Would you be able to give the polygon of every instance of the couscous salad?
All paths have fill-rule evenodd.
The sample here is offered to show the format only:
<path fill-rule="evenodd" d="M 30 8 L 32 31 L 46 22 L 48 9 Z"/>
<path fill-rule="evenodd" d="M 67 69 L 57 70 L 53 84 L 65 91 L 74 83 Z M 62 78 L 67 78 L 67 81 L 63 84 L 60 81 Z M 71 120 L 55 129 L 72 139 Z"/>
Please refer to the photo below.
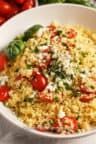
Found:
<path fill-rule="evenodd" d="M 53 23 L 45 27 L 41 25 L 35 25 L 30 28 L 23 34 L 16 37 L 8 46 L 5 53 L 0 51 L 0 101 L 14 113 L 15 113 L 18 118 L 19 119 L 30 127 L 38 130 L 44 132 L 49 132 L 61 134 L 68 134 L 79 133 L 87 131 L 96 127 L 96 33 L 89 30 L 81 26 L 66 25 L 56 24 L 58 23 Z"/>

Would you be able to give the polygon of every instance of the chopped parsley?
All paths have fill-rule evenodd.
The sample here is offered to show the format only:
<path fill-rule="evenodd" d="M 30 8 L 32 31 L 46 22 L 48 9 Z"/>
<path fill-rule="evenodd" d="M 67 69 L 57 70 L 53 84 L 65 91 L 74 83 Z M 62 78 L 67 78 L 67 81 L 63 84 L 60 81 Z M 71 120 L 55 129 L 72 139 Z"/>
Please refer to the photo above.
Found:
<path fill-rule="evenodd" d="M 34 50 L 32 50 L 32 52 L 37 53 L 39 53 L 39 50 L 36 46 Z"/>
<path fill-rule="evenodd" d="M 33 68 L 32 67 L 32 65 L 30 64 L 26 64 L 26 68 L 29 69 Z"/>
<path fill-rule="evenodd" d="M 59 100 L 58 96 L 55 96 L 54 99 L 55 102 L 58 102 Z"/>

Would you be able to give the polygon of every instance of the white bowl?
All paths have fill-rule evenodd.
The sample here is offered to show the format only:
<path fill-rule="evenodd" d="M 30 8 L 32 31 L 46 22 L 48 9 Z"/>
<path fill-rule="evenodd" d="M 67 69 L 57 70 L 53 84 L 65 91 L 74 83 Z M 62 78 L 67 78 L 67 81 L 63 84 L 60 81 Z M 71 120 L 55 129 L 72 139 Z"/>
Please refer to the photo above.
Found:
<path fill-rule="evenodd" d="M 28 10 L 20 14 L 19 14 L 11 19 L 2 26 L 0 28 L 0 49 L 4 48 L 15 36 L 21 33 L 22 33 L 31 26 L 35 24 L 39 24 L 46 25 L 50 24 L 54 20 L 64 24 L 78 24 L 83 25 L 92 29 L 96 29 L 96 10 L 94 9 L 81 6 L 65 4 L 52 4 L 54 5 L 50 5 L 42 6 Z M 17 128 L 22 130 L 25 133 L 32 135 L 41 136 L 44 138 L 50 138 L 59 139 L 63 139 L 63 144 L 67 139 L 67 144 L 71 143 L 72 144 L 77 144 L 76 138 L 78 140 L 79 138 L 78 144 L 81 144 L 81 141 L 83 143 L 83 137 L 87 137 L 90 135 L 91 139 L 93 135 L 96 134 L 96 129 L 94 130 L 89 131 L 85 133 L 80 134 L 68 135 L 67 136 L 63 135 L 54 134 L 48 133 L 43 133 L 29 128 L 19 121 L 17 119 L 8 109 L 4 107 L 2 103 L 0 103 L 0 112 L 3 117 L 13 125 Z M 89 143 L 88 143 L 84 142 L 84 144 L 91 144 Z M 96 143 L 96 141 L 93 141 L 95 142 L 94 144 Z M 96 138 L 94 139 L 96 140 Z M 80 143 L 79 142 L 80 140 Z"/>

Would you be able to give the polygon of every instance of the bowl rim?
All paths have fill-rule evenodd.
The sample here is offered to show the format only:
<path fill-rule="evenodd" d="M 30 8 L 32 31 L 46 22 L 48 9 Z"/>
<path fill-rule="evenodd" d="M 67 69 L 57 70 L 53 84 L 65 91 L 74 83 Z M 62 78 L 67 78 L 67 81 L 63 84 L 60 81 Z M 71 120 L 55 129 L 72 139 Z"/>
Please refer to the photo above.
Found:
<path fill-rule="evenodd" d="M 30 11 L 37 11 L 35 10 L 40 9 L 50 7 L 66 7 L 67 6 L 68 7 L 81 8 L 91 11 L 96 12 L 96 9 L 95 8 L 82 5 L 78 4 L 74 4 L 70 3 L 71 4 L 67 3 L 62 3 L 64 4 L 60 3 L 52 3 L 54 4 L 50 4 L 38 5 L 37 6 L 32 8 L 33 9 L 28 9 L 17 14 L 6 21 L 5 23 L 0 26 L 0 29 L 4 27 L 10 22 L 14 20 L 15 18 L 23 15 L 29 12 Z"/>
<path fill-rule="evenodd" d="M 96 133 L 96 129 L 91 130 L 86 132 L 81 133 L 77 134 L 79 133 L 67 135 L 61 134 L 56 134 L 44 132 L 41 132 L 37 130 L 29 128 L 28 126 L 24 126 L 23 124 L 23 126 L 19 124 L 18 124 L 15 122 L 9 117 L 7 116 L 9 115 L 4 114 L 2 110 L 0 110 L 0 113 L 2 116 L 4 118 L 12 124 L 17 127 L 24 131 L 28 132 L 28 133 L 37 135 L 43 137 L 49 138 L 62 139 L 67 139 L 78 138 L 87 136 L 92 135 Z M 29 12 L 30 11 L 36 11 L 38 9 L 53 7 L 67 7 L 65 6 L 69 7 L 80 8 L 86 9 L 90 11 L 92 11 L 96 13 L 96 9 L 90 7 L 82 6 L 84 5 L 71 4 L 65 3 L 67 4 L 52 4 L 40 5 L 38 8 L 38 6 L 34 8 L 27 10 L 18 14 L 10 19 L 5 23 L 1 26 L 0 27 L 1 30 L 2 28 L 7 26 L 7 24 L 8 24 L 12 21 L 21 16 Z M 19 121 L 18 119 L 17 121 Z"/>
<path fill-rule="evenodd" d="M 29 133 L 33 135 L 45 138 L 49 138 L 62 139 L 71 139 L 76 138 L 74 139 L 88 136 L 95 134 L 96 134 L 96 129 L 91 130 L 86 132 L 80 133 L 70 134 L 66 135 L 62 134 L 56 134 L 48 132 L 42 132 L 32 128 L 29 128 L 27 125 L 23 124 L 21 125 L 16 122 L 13 121 L 8 115 L 4 114 L 2 110 L 0 108 L 0 115 L 11 124 L 15 127 L 21 130 L 22 131 Z M 18 119 L 16 120 L 21 123 Z"/>

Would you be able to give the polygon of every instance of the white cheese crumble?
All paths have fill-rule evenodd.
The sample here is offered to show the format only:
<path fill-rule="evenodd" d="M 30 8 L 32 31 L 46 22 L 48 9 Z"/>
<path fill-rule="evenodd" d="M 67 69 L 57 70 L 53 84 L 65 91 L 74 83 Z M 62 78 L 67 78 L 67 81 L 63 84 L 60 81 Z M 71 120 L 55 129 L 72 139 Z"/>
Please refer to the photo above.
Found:
<path fill-rule="evenodd" d="M 60 60 L 62 61 L 64 68 L 69 68 L 70 67 L 70 63 L 71 57 L 66 51 L 65 55 L 63 55 L 59 58 L 62 58 Z"/>
<path fill-rule="evenodd" d="M 62 107 L 61 107 L 58 113 L 58 118 L 62 118 L 65 117 L 65 112 L 64 112 Z"/>
<path fill-rule="evenodd" d="M 37 55 L 38 61 L 39 59 L 42 60 L 43 59 L 43 55 L 44 54 L 40 53 Z"/>
<path fill-rule="evenodd" d="M 44 46 L 40 46 L 37 48 L 41 51 L 43 51 L 47 49 L 49 47 L 46 45 L 42 45 Z"/>
<path fill-rule="evenodd" d="M 0 85 L 5 85 L 5 84 L 8 80 L 8 76 L 0 76 Z"/>
<path fill-rule="evenodd" d="M 55 84 L 51 82 L 47 85 L 46 89 L 51 91 L 55 91 L 57 87 L 56 84 Z"/>
<path fill-rule="evenodd" d="M 58 82 L 59 87 L 63 87 L 64 85 L 62 80 Z"/>

